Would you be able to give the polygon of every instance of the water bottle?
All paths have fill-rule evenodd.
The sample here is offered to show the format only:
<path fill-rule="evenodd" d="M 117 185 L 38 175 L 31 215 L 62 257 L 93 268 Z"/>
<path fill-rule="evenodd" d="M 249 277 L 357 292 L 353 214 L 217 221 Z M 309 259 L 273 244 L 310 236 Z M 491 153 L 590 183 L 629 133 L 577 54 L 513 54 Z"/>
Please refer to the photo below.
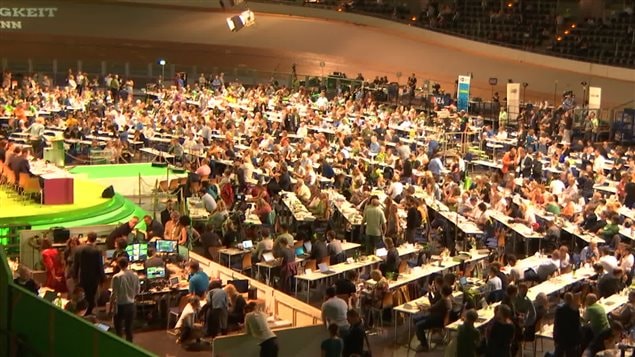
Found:
<path fill-rule="evenodd" d="M 59 293 L 58 292 L 57 297 L 55 300 L 55 305 L 61 309 L 63 308 L 62 303 L 61 293 Z"/>

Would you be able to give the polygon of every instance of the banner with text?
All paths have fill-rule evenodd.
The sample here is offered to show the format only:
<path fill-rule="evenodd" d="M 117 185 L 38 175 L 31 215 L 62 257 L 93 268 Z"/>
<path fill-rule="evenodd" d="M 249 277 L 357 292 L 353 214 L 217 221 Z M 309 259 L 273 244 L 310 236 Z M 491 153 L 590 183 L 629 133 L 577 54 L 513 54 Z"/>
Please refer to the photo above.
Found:
<path fill-rule="evenodd" d="M 458 111 L 463 110 L 467 111 L 469 106 L 469 100 L 470 80 L 470 76 L 464 76 L 460 75 L 458 78 L 458 88 L 457 107 Z"/>
<path fill-rule="evenodd" d="M 601 105 L 601 88 L 599 87 L 589 87 L 589 93 L 588 108 L 591 109 L 600 109 Z"/>
<path fill-rule="evenodd" d="M 507 83 L 507 102 L 508 118 L 514 120 L 518 117 L 520 110 L 520 83 Z"/>

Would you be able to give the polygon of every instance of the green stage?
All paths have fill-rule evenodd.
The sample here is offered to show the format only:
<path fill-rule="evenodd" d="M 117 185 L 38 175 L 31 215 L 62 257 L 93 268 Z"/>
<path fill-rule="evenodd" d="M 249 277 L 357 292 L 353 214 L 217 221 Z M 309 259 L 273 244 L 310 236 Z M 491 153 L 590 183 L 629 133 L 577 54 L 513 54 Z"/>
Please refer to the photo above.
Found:
<path fill-rule="evenodd" d="M 74 203 L 69 205 L 41 205 L 33 201 L 23 199 L 7 188 L 0 188 L 0 226 L 29 226 L 33 229 L 46 229 L 57 226 L 72 227 L 119 223 L 126 220 L 135 215 L 143 216 L 146 212 L 126 198 L 118 194 L 110 199 L 101 199 L 101 194 L 104 188 L 102 185 L 89 181 L 74 179 Z"/>
<path fill-rule="evenodd" d="M 75 175 L 87 175 L 83 177 L 90 179 L 100 179 L 115 178 L 145 176 L 167 176 L 167 168 L 153 167 L 152 168 L 151 163 L 141 163 L 137 164 L 100 165 L 77 166 L 69 170 L 69 172 Z M 173 172 L 170 172 L 170 176 L 172 176 Z"/>

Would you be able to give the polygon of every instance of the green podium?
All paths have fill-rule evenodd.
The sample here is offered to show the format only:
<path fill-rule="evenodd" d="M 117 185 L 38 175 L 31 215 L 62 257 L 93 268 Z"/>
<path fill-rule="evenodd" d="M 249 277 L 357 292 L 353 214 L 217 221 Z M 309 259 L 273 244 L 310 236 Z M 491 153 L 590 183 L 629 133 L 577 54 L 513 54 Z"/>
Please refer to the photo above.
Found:
<path fill-rule="evenodd" d="M 64 138 L 54 138 L 50 140 L 51 146 L 44 149 L 43 159 L 59 167 L 64 167 L 65 163 L 65 155 Z"/>

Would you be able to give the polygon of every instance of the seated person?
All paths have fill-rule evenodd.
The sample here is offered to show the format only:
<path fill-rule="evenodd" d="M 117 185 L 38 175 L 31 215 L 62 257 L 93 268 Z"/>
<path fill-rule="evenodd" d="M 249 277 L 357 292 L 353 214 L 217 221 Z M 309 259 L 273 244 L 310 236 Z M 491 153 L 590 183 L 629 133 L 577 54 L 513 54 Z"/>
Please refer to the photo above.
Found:
<path fill-rule="evenodd" d="M 622 280 L 624 275 L 621 268 L 615 268 L 612 273 L 603 274 L 598 280 L 597 285 L 598 295 L 602 298 L 607 298 L 614 294 L 615 294 L 624 289 L 624 285 Z"/>
<path fill-rule="evenodd" d="M 188 303 L 183 310 L 175 326 L 178 338 L 177 337 L 176 343 L 186 345 L 191 344 L 192 342 L 201 338 L 203 334 L 203 325 L 196 322 L 196 315 L 200 308 L 200 298 L 197 296 L 192 296 L 188 299 Z"/>
<path fill-rule="evenodd" d="M 400 257 L 392 239 L 393 238 L 385 238 L 384 241 L 387 251 L 385 262 L 380 264 L 380 269 L 385 276 L 388 273 L 398 273 L 400 262 Z"/>
<path fill-rule="evenodd" d="M 592 357 L 597 355 L 601 351 L 612 349 L 615 347 L 616 343 L 620 341 L 624 329 L 620 322 L 615 321 L 610 324 L 610 328 L 608 328 L 593 338 L 586 349 L 585 349 L 581 357 Z"/>
<path fill-rule="evenodd" d="M 452 289 L 448 286 L 444 286 L 441 290 L 442 298 L 430 307 L 429 311 L 418 314 L 413 317 L 413 322 L 416 328 L 416 334 L 420 342 L 420 346 L 417 348 L 417 352 L 426 351 L 429 349 L 428 342 L 426 336 L 426 330 L 434 328 L 442 328 L 444 325 L 447 317 L 452 308 Z"/>
<path fill-rule="evenodd" d="M 346 278 L 339 280 L 334 283 L 335 287 L 337 296 L 349 302 L 349 306 L 353 307 L 357 306 L 357 282 L 359 278 L 359 272 L 356 270 L 352 270 L 346 273 Z"/>
<path fill-rule="evenodd" d="M 331 230 L 329 230 L 326 235 L 327 235 L 328 246 L 327 247 L 329 256 L 331 257 L 331 263 L 336 264 L 344 261 L 346 257 L 342 254 L 343 250 L 342 245 L 342 241 L 338 239 L 338 238 L 335 232 Z M 339 257 L 343 257 L 341 261 L 337 261 Z"/>
<path fill-rule="evenodd" d="M 325 238 L 322 236 L 318 236 L 318 237 L 313 243 L 312 241 L 312 246 L 310 255 L 310 259 L 315 259 L 319 264 L 325 257 L 329 256 L 327 247 L 325 242 Z"/>
<path fill-rule="evenodd" d="M 23 265 L 20 265 L 17 270 L 17 276 L 14 280 L 14 282 L 30 292 L 37 296 L 39 292 L 40 285 L 33 279 L 32 272 L 29 268 Z"/>
<path fill-rule="evenodd" d="M 371 291 L 363 296 L 362 301 L 362 309 L 364 313 L 364 316 L 366 316 L 371 307 L 377 308 L 381 308 L 383 301 L 384 296 L 389 290 L 389 285 L 387 280 L 382 274 L 380 270 L 373 270 L 370 274 L 370 278 L 376 282 L 372 287 Z M 367 321 L 368 325 L 372 327 L 373 321 Z"/>
<path fill-rule="evenodd" d="M 630 291 L 628 295 L 628 302 L 623 306 L 611 312 L 610 315 L 614 320 L 619 321 L 623 325 L 625 329 L 629 330 L 635 327 L 635 291 Z"/>
<path fill-rule="evenodd" d="M 501 279 L 497 275 L 497 268 L 493 266 L 490 266 L 489 271 L 489 277 L 487 283 L 487 303 L 492 303 L 496 302 L 501 301 L 504 292 Z"/>
<path fill-rule="evenodd" d="M 144 262 L 144 266 L 147 270 L 148 267 L 164 267 L 165 263 L 162 258 L 156 255 L 156 251 L 155 249 L 150 247 L 147 251 L 147 257 L 145 261 Z"/>
<path fill-rule="evenodd" d="M 86 311 L 88 306 L 85 297 L 85 293 L 83 288 L 79 287 L 75 287 L 75 289 L 70 294 L 68 303 L 64 307 L 65 310 L 70 312 L 79 316 L 83 316 Z M 86 303 L 86 307 L 82 312 L 80 304 L 82 302 Z"/>

